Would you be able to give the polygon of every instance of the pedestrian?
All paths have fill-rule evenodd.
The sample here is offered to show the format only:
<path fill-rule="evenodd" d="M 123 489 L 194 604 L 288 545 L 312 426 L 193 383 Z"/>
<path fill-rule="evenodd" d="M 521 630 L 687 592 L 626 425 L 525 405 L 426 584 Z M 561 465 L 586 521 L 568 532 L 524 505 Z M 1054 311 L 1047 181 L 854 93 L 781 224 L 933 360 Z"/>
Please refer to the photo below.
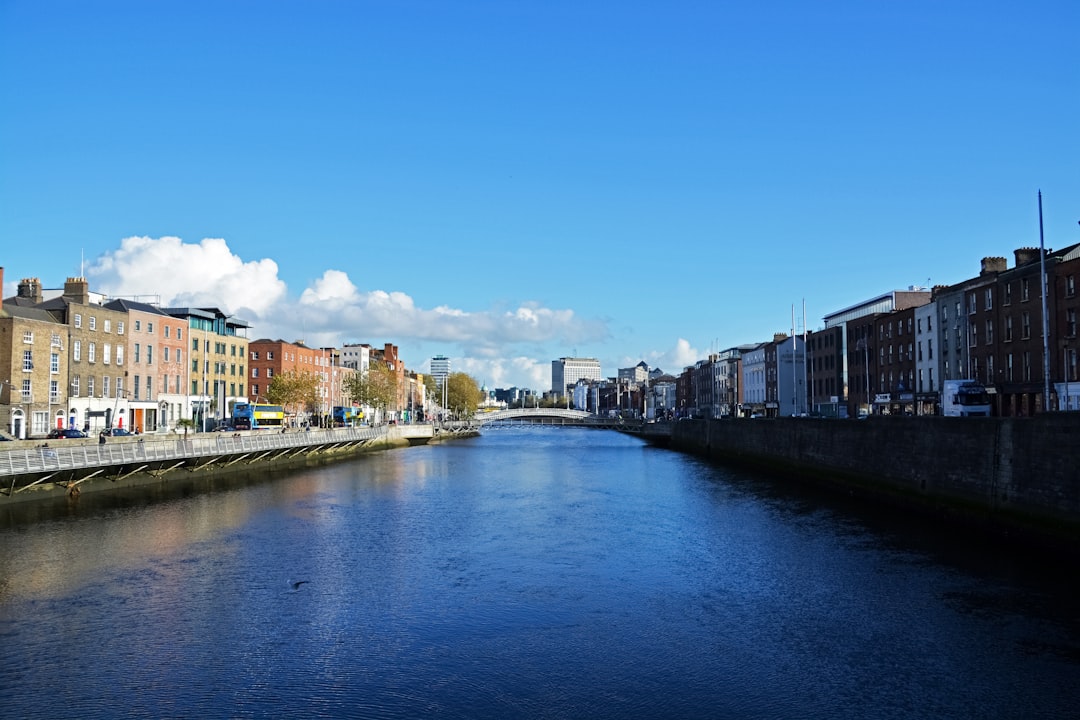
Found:
<path fill-rule="evenodd" d="M 106 442 L 106 435 L 104 430 L 99 433 L 99 445 L 104 445 Z"/>

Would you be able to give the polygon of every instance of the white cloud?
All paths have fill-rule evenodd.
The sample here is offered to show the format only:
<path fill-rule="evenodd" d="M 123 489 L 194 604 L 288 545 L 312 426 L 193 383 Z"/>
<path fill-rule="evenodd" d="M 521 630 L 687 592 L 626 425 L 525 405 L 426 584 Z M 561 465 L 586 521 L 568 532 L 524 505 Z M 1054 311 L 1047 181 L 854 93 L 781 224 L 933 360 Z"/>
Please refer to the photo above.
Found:
<path fill-rule="evenodd" d="M 543 345 L 564 346 L 604 342 L 610 335 L 606 322 L 581 318 L 573 310 L 548 308 L 534 302 L 521 302 L 517 308 L 472 311 L 445 305 L 428 308 L 417 307 L 412 297 L 400 291 L 360 290 L 346 272 L 330 268 L 297 295 L 289 292 L 273 259 L 246 261 L 232 252 L 224 239 L 205 239 L 195 245 L 174 237 L 130 237 L 123 240 L 119 248 L 100 257 L 88 270 L 93 290 L 113 296 L 140 296 L 147 301 L 156 300 L 164 306 L 216 306 L 251 325 L 251 338 L 270 337 L 293 341 L 300 339 L 314 346 L 332 346 L 354 341 L 379 345 L 388 341 L 398 345 L 407 359 L 425 344 L 460 348 L 460 368 L 491 388 L 513 385 L 541 390 L 550 387 L 550 359 L 536 360 L 522 354 L 522 349 L 543 353 Z"/>

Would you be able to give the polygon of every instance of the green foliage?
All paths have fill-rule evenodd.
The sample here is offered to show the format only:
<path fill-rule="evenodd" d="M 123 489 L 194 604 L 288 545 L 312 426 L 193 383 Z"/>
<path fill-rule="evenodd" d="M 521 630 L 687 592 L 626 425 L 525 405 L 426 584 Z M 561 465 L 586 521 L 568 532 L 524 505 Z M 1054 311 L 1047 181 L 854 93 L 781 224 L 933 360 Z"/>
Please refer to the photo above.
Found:
<path fill-rule="evenodd" d="M 312 412 L 318 408 L 319 400 L 319 377 L 313 373 L 289 370 L 275 376 L 267 389 L 266 399 L 269 403 L 283 406 L 287 412 L 297 412 L 303 409 Z"/>
<path fill-rule="evenodd" d="M 468 417 L 474 415 L 483 397 L 483 393 L 474 379 L 467 374 L 458 372 L 450 374 L 447 380 L 447 401 L 448 409 L 460 416 Z"/>
<path fill-rule="evenodd" d="M 372 363 L 367 371 L 350 374 L 345 381 L 344 388 L 346 394 L 354 402 L 371 407 L 385 409 L 394 405 L 397 399 L 398 383 L 397 374 L 383 363 Z"/>

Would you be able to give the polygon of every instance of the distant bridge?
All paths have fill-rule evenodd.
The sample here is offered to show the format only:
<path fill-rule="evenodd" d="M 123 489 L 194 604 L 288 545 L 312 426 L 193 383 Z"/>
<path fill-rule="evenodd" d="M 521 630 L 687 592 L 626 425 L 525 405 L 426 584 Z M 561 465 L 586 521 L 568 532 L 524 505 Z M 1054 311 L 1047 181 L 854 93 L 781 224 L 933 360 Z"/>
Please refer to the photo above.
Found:
<path fill-rule="evenodd" d="M 471 421 L 474 426 L 494 426 L 532 424 L 578 426 L 615 429 L 639 425 L 637 421 L 626 422 L 619 418 L 600 417 L 586 411 L 557 408 L 519 408 L 480 413 L 472 417 Z"/>

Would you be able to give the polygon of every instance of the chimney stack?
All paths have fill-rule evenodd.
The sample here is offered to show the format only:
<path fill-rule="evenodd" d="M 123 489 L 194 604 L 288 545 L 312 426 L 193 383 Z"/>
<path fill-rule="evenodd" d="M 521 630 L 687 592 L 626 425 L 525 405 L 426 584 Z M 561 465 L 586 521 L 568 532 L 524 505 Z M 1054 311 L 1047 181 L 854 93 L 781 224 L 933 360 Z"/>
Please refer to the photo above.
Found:
<path fill-rule="evenodd" d="M 43 299 L 41 282 L 39 278 L 25 278 L 20 281 L 17 291 L 17 297 L 31 300 L 35 304 L 41 303 Z"/>
<path fill-rule="evenodd" d="M 71 302 L 84 305 L 89 304 L 90 298 L 88 281 L 82 277 L 68 277 L 65 283 L 63 296 Z"/>
<path fill-rule="evenodd" d="M 981 262 L 981 267 L 980 276 L 984 276 L 990 274 L 998 272 L 1004 272 L 1007 268 L 1007 258 L 995 256 L 996 257 L 984 257 Z"/>
<path fill-rule="evenodd" d="M 1027 264 L 1035 260 L 1039 259 L 1039 248 L 1029 247 L 1015 249 L 1014 253 L 1017 267 Z"/>

